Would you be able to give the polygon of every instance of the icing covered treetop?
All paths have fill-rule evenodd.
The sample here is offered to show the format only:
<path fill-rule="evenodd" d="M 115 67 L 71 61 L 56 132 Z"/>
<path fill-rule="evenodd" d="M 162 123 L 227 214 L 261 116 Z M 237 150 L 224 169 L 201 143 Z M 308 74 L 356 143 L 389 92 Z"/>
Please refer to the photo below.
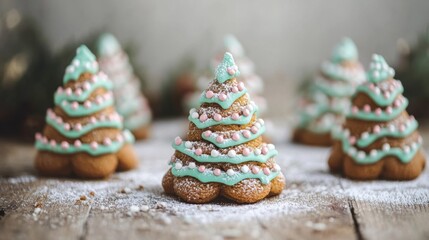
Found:
<path fill-rule="evenodd" d="M 118 41 L 112 34 L 108 33 L 104 33 L 99 39 L 98 41 L 97 48 L 98 54 L 101 56 L 109 56 L 113 55 L 122 49 Z"/>
<path fill-rule="evenodd" d="M 331 60 L 334 62 L 339 63 L 343 61 L 349 61 L 358 60 L 358 51 L 356 46 L 354 42 L 349 38 L 343 38 L 341 42 L 335 47 L 332 53 Z"/>
<path fill-rule="evenodd" d="M 368 76 L 367 76 L 369 81 L 375 83 L 392 78 L 393 77 L 395 73 L 394 69 L 389 66 L 381 55 L 375 54 L 372 57 L 372 61 L 370 65 L 370 68 L 368 72 Z"/>
<path fill-rule="evenodd" d="M 229 34 L 224 37 L 224 44 L 227 50 L 228 51 L 232 53 L 233 55 L 241 57 L 242 56 L 244 56 L 244 50 L 241 44 L 235 36 L 231 34 Z"/>
<path fill-rule="evenodd" d="M 218 66 L 216 70 L 215 71 L 215 76 L 217 81 L 221 83 L 225 82 L 226 81 L 239 76 L 240 75 L 240 71 L 239 71 L 237 66 L 231 53 L 227 52 L 226 52 L 222 61 Z"/>
<path fill-rule="evenodd" d="M 71 80 L 77 80 L 82 73 L 88 72 L 94 74 L 95 74 L 99 71 L 99 67 L 95 56 L 85 45 L 81 45 L 76 51 L 76 55 L 69 66 L 66 69 L 66 70 L 65 74 L 63 78 L 63 82 L 66 83 Z"/>

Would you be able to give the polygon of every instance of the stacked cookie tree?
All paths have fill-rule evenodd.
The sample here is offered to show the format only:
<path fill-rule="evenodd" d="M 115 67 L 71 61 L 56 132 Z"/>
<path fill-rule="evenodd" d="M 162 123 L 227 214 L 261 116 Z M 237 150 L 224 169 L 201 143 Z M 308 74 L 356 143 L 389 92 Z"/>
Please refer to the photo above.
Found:
<path fill-rule="evenodd" d="M 86 178 L 103 178 L 108 176 L 116 170 L 127 170 L 133 168 L 138 164 L 131 144 L 134 138 L 128 130 L 122 131 L 123 124 L 121 116 L 115 111 L 112 91 L 112 84 L 104 73 L 99 72 L 98 64 L 95 57 L 86 46 L 80 46 L 75 57 L 72 62 L 67 68 L 63 80 L 64 86 L 57 89 L 54 97 L 55 107 L 47 110 L 46 125 L 42 134 L 37 133 L 35 146 L 38 151 L 35 161 L 36 168 L 44 175 L 59 176 L 75 175 Z"/>
<path fill-rule="evenodd" d="M 221 195 L 240 203 L 250 203 L 258 201 L 268 196 L 280 194 L 285 184 L 285 180 L 273 157 L 278 155 L 274 145 L 263 143 L 261 136 L 265 130 L 264 121 L 257 118 L 258 108 L 250 98 L 243 83 L 236 80 L 240 73 L 230 53 L 225 53 L 223 60 L 216 69 L 216 78 L 210 82 L 208 87 L 201 95 L 201 106 L 197 109 L 191 109 L 189 117 L 190 123 L 186 141 L 177 136 L 173 144 L 175 152 L 171 159 L 171 168 L 163 178 L 163 186 L 166 193 L 174 194 L 184 201 L 194 203 L 207 203 Z"/>
<path fill-rule="evenodd" d="M 124 128 L 131 130 L 137 139 L 146 139 L 149 135 L 151 116 L 151 112 L 146 99 L 142 94 L 140 90 L 140 81 L 134 73 L 127 54 L 122 49 L 116 38 L 110 34 L 104 34 L 100 36 L 98 43 L 98 52 L 100 67 L 101 70 L 107 74 L 109 78 L 113 83 L 113 91 L 115 98 L 115 105 L 119 114 L 124 117 Z"/>
<path fill-rule="evenodd" d="M 363 68 L 358 59 L 358 52 L 356 46 L 352 40 L 345 37 L 334 50 L 330 60 L 323 63 L 321 67 L 320 74 L 316 77 L 309 90 L 301 100 L 298 110 L 298 123 L 293 136 L 293 140 L 300 143 L 312 145 L 329 146 L 332 144 L 331 133 L 332 127 L 341 124 L 350 106 L 350 98 L 353 94 L 357 85 L 365 81 L 365 73 Z"/>
<path fill-rule="evenodd" d="M 388 66 L 383 57 L 374 54 L 368 75 L 369 82 L 359 86 L 353 98 L 351 110 L 344 125 L 336 128 L 333 132 L 333 136 L 336 141 L 329 159 L 329 166 L 332 171 L 342 173 L 348 178 L 366 180 L 380 178 L 395 180 L 408 180 L 416 178 L 423 170 L 425 163 L 425 156 L 422 150 L 422 139 L 417 130 L 418 124 L 413 116 L 409 116 L 406 110 L 409 101 L 402 95 L 404 89 L 400 81 L 393 79 L 394 70 Z"/>

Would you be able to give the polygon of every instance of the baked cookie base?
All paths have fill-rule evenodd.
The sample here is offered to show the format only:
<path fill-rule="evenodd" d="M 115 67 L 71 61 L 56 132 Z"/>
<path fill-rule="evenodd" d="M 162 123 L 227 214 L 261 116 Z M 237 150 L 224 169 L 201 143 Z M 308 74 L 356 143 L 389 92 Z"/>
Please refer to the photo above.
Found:
<path fill-rule="evenodd" d="M 192 177 L 177 177 L 172 174 L 171 169 L 163 176 L 162 184 L 164 191 L 168 194 L 177 196 L 182 200 L 189 203 L 207 203 L 212 201 L 219 197 L 225 197 L 238 203 L 254 203 L 268 197 L 279 195 L 285 187 L 285 179 L 282 173 L 281 173 L 268 184 L 262 184 L 259 179 L 246 179 L 232 186 L 228 186 L 220 183 L 203 183 Z"/>
<path fill-rule="evenodd" d="M 293 134 L 292 139 L 293 142 L 307 145 L 318 146 L 332 146 L 333 142 L 333 140 L 330 133 L 325 133 L 321 134 L 312 132 L 305 129 L 299 128 L 301 129 L 296 129 Z"/>
<path fill-rule="evenodd" d="M 331 171 L 335 173 L 339 173 L 348 178 L 356 180 L 373 180 L 377 179 L 396 180 L 412 180 L 418 177 L 425 168 L 425 153 L 420 149 L 409 163 L 404 164 L 394 157 L 386 157 L 373 164 L 358 164 L 350 157 L 343 153 L 340 142 L 335 142 L 333 148 L 331 155 L 328 161 L 328 164 Z"/>
<path fill-rule="evenodd" d="M 135 129 L 131 131 L 134 136 L 136 140 L 141 140 L 149 138 L 151 133 L 150 129 L 151 129 L 150 125 L 146 125 L 139 128 Z"/>
<path fill-rule="evenodd" d="M 125 144 L 117 153 L 100 155 L 101 156 L 92 156 L 86 153 L 70 154 L 68 155 L 64 154 L 60 154 L 44 151 L 38 151 L 35 161 L 35 166 L 41 175 L 57 177 L 65 177 L 76 176 L 89 179 L 101 179 L 109 176 L 117 170 L 120 171 L 126 171 L 137 167 L 138 161 L 136 156 L 130 144 Z"/>

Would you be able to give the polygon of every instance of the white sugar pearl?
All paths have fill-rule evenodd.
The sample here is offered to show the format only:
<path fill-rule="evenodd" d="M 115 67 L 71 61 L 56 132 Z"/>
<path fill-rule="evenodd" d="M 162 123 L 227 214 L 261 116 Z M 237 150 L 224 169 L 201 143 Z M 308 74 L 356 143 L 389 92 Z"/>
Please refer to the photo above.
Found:
<path fill-rule="evenodd" d="M 219 155 L 219 151 L 218 151 L 214 149 L 211 151 L 211 156 L 214 157 L 218 157 Z"/>
<path fill-rule="evenodd" d="M 281 170 L 281 167 L 277 164 L 276 163 L 273 169 L 276 173 L 277 172 Z"/>
<path fill-rule="evenodd" d="M 364 132 L 361 134 L 361 138 L 364 139 L 368 138 L 369 137 L 369 133 L 368 132 Z"/>
<path fill-rule="evenodd" d="M 259 119 L 260 124 L 264 125 L 265 123 L 263 119 Z"/>
<path fill-rule="evenodd" d="M 182 167 L 182 163 L 178 162 L 175 164 L 175 169 L 180 170 Z"/>
<path fill-rule="evenodd" d="M 227 173 L 228 176 L 231 176 L 235 174 L 235 171 L 231 169 L 228 169 L 226 173 Z"/>
<path fill-rule="evenodd" d="M 395 132 L 396 128 L 392 123 L 390 126 L 389 124 L 389 131 L 391 132 Z"/>
<path fill-rule="evenodd" d="M 370 151 L 370 156 L 375 157 L 378 153 L 379 152 L 375 149 L 374 149 Z"/>
<path fill-rule="evenodd" d="M 255 155 L 260 155 L 261 154 L 261 150 L 259 149 L 255 149 L 254 152 Z"/>
<path fill-rule="evenodd" d="M 200 115 L 196 112 L 193 112 L 191 115 L 191 116 L 193 119 L 197 119 L 199 116 Z"/>
<path fill-rule="evenodd" d="M 354 156 L 357 152 L 357 149 L 353 147 L 351 147 L 348 152 L 350 156 Z"/>
<path fill-rule="evenodd" d="M 359 151 L 357 155 L 357 158 L 360 159 L 364 159 L 366 156 L 365 152 L 361 151 Z"/>
<path fill-rule="evenodd" d="M 240 172 L 247 173 L 250 171 L 250 170 L 248 166 L 247 165 L 243 165 L 245 166 L 242 166 L 240 170 L 242 171 Z"/>
<path fill-rule="evenodd" d="M 381 91 L 380 88 L 376 87 L 374 89 L 375 94 L 380 95 Z"/>
<path fill-rule="evenodd" d="M 190 162 L 188 166 L 190 169 L 195 169 L 196 168 L 196 164 L 194 162 Z"/>
<path fill-rule="evenodd" d="M 403 147 L 403 149 L 406 154 L 410 153 L 410 149 L 411 151 L 410 146 L 407 145 Z"/>
<path fill-rule="evenodd" d="M 235 157 L 236 155 L 236 151 L 234 150 L 229 150 L 228 152 L 228 156 L 231 158 Z"/>
<path fill-rule="evenodd" d="M 411 144 L 411 148 L 414 150 L 418 149 L 417 148 L 417 144 L 418 143 L 414 142 Z"/>
<path fill-rule="evenodd" d="M 373 73 L 373 77 L 378 78 L 380 75 L 381 74 L 377 71 L 374 71 Z"/>
<path fill-rule="evenodd" d="M 385 145 L 384 143 L 382 147 L 383 151 L 387 151 L 390 150 L 390 145 L 387 143 L 385 143 Z"/>
<path fill-rule="evenodd" d="M 268 144 L 267 146 L 269 150 L 272 150 L 276 147 L 272 144 Z"/>
<path fill-rule="evenodd" d="M 78 59 L 74 59 L 72 62 L 73 65 L 78 66 L 80 65 L 80 61 Z"/>
<path fill-rule="evenodd" d="M 192 148 L 193 145 L 192 142 L 188 141 L 185 142 L 185 147 L 189 149 Z"/>
<path fill-rule="evenodd" d="M 189 114 L 192 115 L 192 113 L 196 112 L 196 110 L 197 109 L 194 108 L 190 109 Z"/>

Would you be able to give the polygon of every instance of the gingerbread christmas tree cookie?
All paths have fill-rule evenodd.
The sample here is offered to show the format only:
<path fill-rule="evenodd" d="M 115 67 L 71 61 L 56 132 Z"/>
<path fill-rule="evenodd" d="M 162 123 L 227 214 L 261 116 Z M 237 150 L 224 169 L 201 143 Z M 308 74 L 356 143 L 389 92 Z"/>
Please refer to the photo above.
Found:
<path fill-rule="evenodd" d="M 140 90 L 140 81 L 134 73 L 133 68 L 130 63 L 127 55 L 122 49 L 116 38 L 110 34 L 104 34 L 99 37 L 98 46 L 97 45 L 100 67 L 100 69 L 107 74 L 109 78 L 113 83 L 113 91 L 115 99 L 115 106 L 119 114 L 124 117 L 124 128 L 131 130 L 137 139 L 146 139 L 149 135 L 150 129 L 150 125 L 152 114 L 146 99 L 142 94 Z"/>
<path fill-rule="evenodd" d="M 356 86 L 365 81 L 365 73 L 363 68 L 358 59 L 358 52 L 355 44 L 351 39 L 345 38 L 336 47 L 333 52 L 330 60 L 323 63 L 321 67 L 320 73 L 315 79 L 308 91 L 302 98 L 298 110 L 298 122 L 293 137 L 294 142 L 312 145 L 329 146 L 332 144 L 331 133 L 332 127 L 342 123 L 350 106 L 350 98 L 354 93 Z"/>
<path fill-rule="evenodd" d="M 273 158 L 278 154 L 273 144 L 263 143 L 261 136 L 265 130 L 264 120 L 257 118 L 258 106 L 251 100 L 243 83 L 237 80 L 240 72 L 231 54 L 227 52 L 215 72 L 216 78 L 210 82 L 208 88 L 202 93 L 200 98 L 201 106 L 197 109 L 191 109 L 189 115 L 189 129 L 186 139 L 176 137 L 172 146 L 176 150 L 171 159 L 171 167 L 164 177 L 162 184 L 166 193 L 176 195 L 184 201 L 192 203 L 206 203 L 222 196 L 241 203 L 252 203 L 269 196 L 280 194 L 284 187 L 285 181 L 280 169 Z"/>
<path fill-rule="evenodd" d="M 423 171 L 425 164 L 425 155 L 422 149 L 422 139 L 417 130 L 419 125 L 413 116 L 409 116 L 406 110 L 409 101 L 402 95 L 404 90 L 400 81 L 394 79 L 394 70 L 388 66 L 383 57 L 379 55 L 374 55 L 368 73 L 368 83 L 358 86 L 352 100 L 352 107 L 343 126 L 339 126 L 333 130 L 333 137 L 335 141 L 329 161 L 329 166 L 332 171 L 342 173 L 348 178 L 366 180 L 381 178 L 393 180 L 408 180 L 416 178 Z"/>
<path fill-rule="evenodd" d="M 42 133 L 37 133 L 35 146 L 38 151 L 34 164 L 41 174 L 52 176 L 66 176 L 75 175 L 85 178 L 103 178 L 108 176 L 116 170 L 128 170 L 134 168 L 138 163 L 131 144 L 135 141 L 133 135 L 127 130 L 122 130 L 123 126 L 122 117 L 115 111 L 112 91 L 112 84 L 105 74 L 100 71 L 95 57 L 86 46 L 80 46 L 75 57 L 72 62 L 67 68 L 63 80 L 64 85 L 58 88 L 54 97 L 55 108 L 47 110 L 46 125 Z"/>

